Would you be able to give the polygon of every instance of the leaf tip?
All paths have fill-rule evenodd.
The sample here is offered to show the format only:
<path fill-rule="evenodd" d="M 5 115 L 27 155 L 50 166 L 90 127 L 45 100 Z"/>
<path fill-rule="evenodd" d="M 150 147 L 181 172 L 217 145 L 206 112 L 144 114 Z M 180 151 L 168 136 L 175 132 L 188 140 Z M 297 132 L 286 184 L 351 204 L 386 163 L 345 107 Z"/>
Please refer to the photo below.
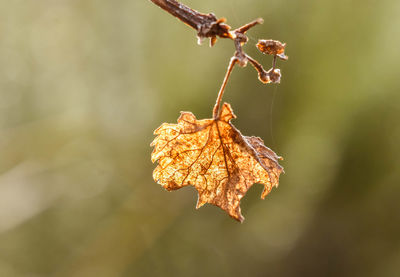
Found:
<path fill-rule="evenodd" d="M 241 223 L 243 223 L 245 218 L 244 218 L 240 212 L 239 213 L 234 215 L 230 215 L 232 218 Z"/>
<path fill-rule="evenodd" d="M 236 116 L 233 112 L 232 108 L 230 104 L 225 102 L 222 107 L 219 118 L 223 121 L 228 122 L 232 119 L 236 118 Z"/>
<path fill-rule="evenodd" d="M 181 110 L 181 114 L 177 121 L 179 123 L 183 122 L 194 123 L 196 122 L 196 118 L 194 114 L 192 112 L 182 111 Z"/>
<path fill-rule="evenodd" d="M 200 193 L 198 193 L 198 199 L 196 205 L 196 209 L 198 209 L 202 207 L 207 201 L 207 199 L 203 199 Z"/>

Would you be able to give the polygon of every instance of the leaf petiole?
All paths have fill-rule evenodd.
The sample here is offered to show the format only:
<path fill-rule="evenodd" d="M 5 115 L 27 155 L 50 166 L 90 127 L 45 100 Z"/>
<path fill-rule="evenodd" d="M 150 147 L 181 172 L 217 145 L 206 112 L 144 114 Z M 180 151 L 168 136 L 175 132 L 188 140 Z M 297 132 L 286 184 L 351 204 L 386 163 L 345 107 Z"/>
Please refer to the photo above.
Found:
<path fill-rule="evenodd" d="M 213 109 L 213 119 L 216 120 L 220 117 L 220 106 L 222 98 L 227 82 L 234 67 L 238 60 L 236 56 L 233 56 L 231 59 L 226 72 L 225 76 L 217 97 L 216 103 Z"/>

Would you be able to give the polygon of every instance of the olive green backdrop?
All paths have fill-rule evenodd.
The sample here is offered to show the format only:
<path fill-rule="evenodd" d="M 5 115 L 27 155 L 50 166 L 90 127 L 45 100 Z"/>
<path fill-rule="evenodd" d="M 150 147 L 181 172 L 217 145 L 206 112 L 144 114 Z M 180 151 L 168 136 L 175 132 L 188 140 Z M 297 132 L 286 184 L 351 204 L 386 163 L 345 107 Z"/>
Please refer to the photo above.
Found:
<path fill-rule="evenodd" d="M 182 110 L 190 110 L 199 118 L 209 118 L 233 48 L 232 41 L 219 40 L 214 48 L 197 45 L 195 32 L 147 0 L 112 1 L 100 0 L 0 0 L 0 276 L 360 276 L 397 276 L 400 272 L 400 50 L 400 2 L 395 0 L 317 1 L 258 0 L 242 1 L 185 0 L 184 3 L 202 12 L 213 12 L 219 17 L 226 17 L 233 28 L 263 16 L 265 23 L 252 29 L 245 50 L 268 68 L 272 59 L 261 54 L 254 46 L 259 38 L 277 39 L 287 43 L 288 62 L 277 62 L 283 74 L 281 85 L 262 85 L 251 67 L 235 68 L 223 99 L 230 102 L 238 118 L 233 122 L 244 134 L 263 137 L 265 143 L 285 159 L 281 164 L 286 168 L 279 185 L 264 201 L 259 199 L 263 186 L 255 184 L 242 201 L 243 224 L 234 221 L 218 207 L 207 205 L 196 211 L 197 192 L 190 187 L 169 193 L 153 181 L 150 143 L 154 137 L 152 133 L 162 122 L 174 123 Z"/>

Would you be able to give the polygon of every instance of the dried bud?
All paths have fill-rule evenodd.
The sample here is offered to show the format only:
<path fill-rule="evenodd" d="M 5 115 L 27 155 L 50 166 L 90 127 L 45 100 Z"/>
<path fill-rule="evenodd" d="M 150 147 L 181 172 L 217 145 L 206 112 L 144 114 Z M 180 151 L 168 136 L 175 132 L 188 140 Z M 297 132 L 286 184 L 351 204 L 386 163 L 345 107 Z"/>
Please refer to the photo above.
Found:
<path fill-rule="evenodd" d="M 281 76 L 280 69 L 275 69 L 271 68 L 267 73 L 268 74 L 270 79 L 272 83 L 280 83 Z"/>
<path fill-rule="evenodd" d="M 272 68 L 268 71 L 263 70 L 261 71 L 260 69 L 258 76 L 259 80 L 264 83 L 280 83 L 281 73 L 280 74 L 280 69 L 274 69 Z"/>
<path fill-rule="evenodd" d="M 258 71 L 258 78 L 262 83 L 266 84 L 271 82 L 270 76 L 269 75 L 267 71 L 263 70 L 262 71 Z"/>
<path fill-rule="evenodd" d="M 279 58 L 283 60 L 287 60 L 288 58 L 284 53 L 284 51 L 286 44 L 279 41 L 273 40 L 259 40 L 256 46 L 262 53 L 270 55 L 278 56 Z"/>

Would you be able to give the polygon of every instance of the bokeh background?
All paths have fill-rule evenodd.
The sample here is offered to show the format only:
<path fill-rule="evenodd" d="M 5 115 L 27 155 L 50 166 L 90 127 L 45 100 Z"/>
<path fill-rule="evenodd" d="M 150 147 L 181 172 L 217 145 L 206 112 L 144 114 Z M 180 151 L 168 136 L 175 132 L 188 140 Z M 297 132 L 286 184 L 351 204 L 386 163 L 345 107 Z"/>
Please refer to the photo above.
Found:
<path fill-rule="evenodd" d="M 152 133 L 162 122 L 174 123 L 182 110 L 190 110 L 199 118 L 209 118 L 230 57 L 235 52 L 231 41 L 219 40 L 213 49 L 206 43 L 198 47 L 194 31 L 148 1 L 64 0 L 0 0 L 0 276 L 330 276 L 399 276 L 400 272 L 400 29 L 400 2 L 396 0 L 317 1 L 251 0 L 185 0 L 184 3 L 202 12 L 213 12 L 219 17 L 226 17 L 233 28 L 263 16 L 265 23 L 249 31 L 250 42 L 245 46 L 245 51 L 269 68 L 271 58 L 260 54 L 254 45 L 259 38 L 277 39 L 287 43 L 288 62 L 278 62 L 283 74 L 281 85 L 262 85 L 251 67 L 235 68 L 223 99 L 230 102 L 238 118 L 232 122 L 245 134 L 263 137 L 265 143 L 285 159 L 282 163 L 286 172 L 281 178 L 280 186 L 263 201 L 259 199 L 263 186 L 255 184 L 242 201 L 243 224 L 234 221 L 218 207 L 207 205 L 196 211 L 197 193 L 191 186 L 171 193 L 164 190 L 151 179 L 154 166 L 150 160 Z"/>

